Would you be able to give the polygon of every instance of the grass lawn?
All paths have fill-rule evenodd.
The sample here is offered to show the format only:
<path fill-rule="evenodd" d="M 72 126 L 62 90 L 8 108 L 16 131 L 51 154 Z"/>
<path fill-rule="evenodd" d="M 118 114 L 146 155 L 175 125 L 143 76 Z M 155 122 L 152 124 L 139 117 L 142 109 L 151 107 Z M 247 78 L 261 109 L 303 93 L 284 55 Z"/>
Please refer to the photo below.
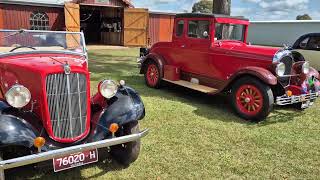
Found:
<path fill-rule="evenodd" d="M 18 179 L 30 178 L 35 179 L 39 178 L 52 179 L 79 179 L 83 178 L 102 179 L 210 179 L 218 178 L 243 179 L 319 179 L 320 175 L 320 121 L 319 114 L 320 102 L 316 103 L 313 107 L 302 112 L 287 108 L 276 108 L 266 121 L 258 124 L 245 122 L 233 114 L 226 95 L 210 96 L 172 85 L 165 86 L 161 89 L 151 89 L 145 85 L 143 76 L 138 74 L 136 59 L 138 55 L 138 49 L 105 50 L 93 50 L 89 52 L 92 90 L 96 92 L 96 85 L 104 78 L 111 78 L 117 80 L 125 79 L 126 83 L 136 89 L 141 95 L 146 107 L 146 117 L 141 122 L 141 128 L 150 128 L 150 134 L 142 140 L 142 147 L 140 156 L 137 161 L 127 168 L 122 167 L 109 159 L 108 161 L 66 171 L 59 173 L 47 172 L 23 171 Z"/>

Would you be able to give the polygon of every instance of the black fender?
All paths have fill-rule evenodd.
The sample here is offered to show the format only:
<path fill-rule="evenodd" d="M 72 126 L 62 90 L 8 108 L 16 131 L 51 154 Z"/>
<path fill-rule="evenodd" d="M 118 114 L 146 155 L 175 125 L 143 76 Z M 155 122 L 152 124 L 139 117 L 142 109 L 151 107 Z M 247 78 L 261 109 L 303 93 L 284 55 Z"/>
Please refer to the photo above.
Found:
<path fill-rule="evenodd" d="M 33 147 L 33 142 L 36 137 L 40 134 L 34 129 L 32 125 L 25 120 L 21 118 L 12 115 L 6 114 L 0 114 L 0 147 L 17 146 L 23 146 L 29 148 Z"/>
<path fill-rule="evenodd" d="M 166 65 L 167 64 L 164 58 L 163 59 L 160 55 L 153 53 L 149 53 L 147 56 L 143 57 L 143 62 L 142 60 L 141 65 L 140 74 L 144 74 L 145 72 L 146 66 L 150 61 L 154 61 L 158 65 L 160 72 L 160 76 L 161 78 L 164 77 L 164 65 Z"/>
<path fill-rule="evenodd" d="M 123 87 L 119 89 L 116 95 L 108 101 L 108 105 L 102 112 L 96 126 L 93 137 L 92 141 L 96 141 L 108 138 L 111 135 L 109 131 L 109 126 L 113 123 L 117 123 L 120 127 L 126 124 L 134 121 L 138 121 L 144 118 L 145 114 L 145 110 L 144 105 L 138 93 L 133 89 L 124 85 Z"/>

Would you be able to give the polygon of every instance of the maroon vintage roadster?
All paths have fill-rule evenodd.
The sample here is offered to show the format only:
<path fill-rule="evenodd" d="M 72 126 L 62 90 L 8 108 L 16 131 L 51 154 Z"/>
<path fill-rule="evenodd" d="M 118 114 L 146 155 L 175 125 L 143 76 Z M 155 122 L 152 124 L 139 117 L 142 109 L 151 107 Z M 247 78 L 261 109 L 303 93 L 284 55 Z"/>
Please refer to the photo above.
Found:
<path fill-rule="evenodd" d="M 144 118 L 145 112 L 144 105 L 136 91 L 125 85 L 124 81 L 117 82 L 109 79 L 104 80 L 99 83 L 97 93 L 90 98 L 90 78 L 88 68 L 88 59 L 83 34 L 76 32 L 61 32 L 18 30 L 0 30 L 0 158 L 0 179 L 4 179 L 4 170 L 52 159 L 55 172 L 91 163 L 98 161 L 98 152 L 108 151 L 114 159 L 123 164 L 128 165 L 137 159 L 140 149 L 140 138 L 146 135 L 149 130 L 139 131 L 139 121 Z"/>
<path fill-rule="evenodd" d="M 284 48 L 283 49 L 258 46 L 247 44 L 247 35 L 249 22 L 246 18 L 211 14 L 202 14 L 187 13 L 176 15 L 175 20 L 172 42 L 160 42 L 155 44 L 149 49 L 141 49 L 141 57 L 138 61 L 142 70 L 139 72 L 145 75 L 146 84 L 151 87 L 156 88 L 160 87 L 161 82 L 165 81 L 206 93 L 210 94 L 214 94 L 222 92 L 230 92 L 231 102 L 234 109 L 242 118 L 250 120 L 262 120 L 266 118 L 272 109 L 273 105 L 288 105 L 293 104 L 302 108 L 306 108 L 312 105 L 315 100 L 319 95 L 320 85 L 318 72 L 310 66 L 300 53 Z"/>

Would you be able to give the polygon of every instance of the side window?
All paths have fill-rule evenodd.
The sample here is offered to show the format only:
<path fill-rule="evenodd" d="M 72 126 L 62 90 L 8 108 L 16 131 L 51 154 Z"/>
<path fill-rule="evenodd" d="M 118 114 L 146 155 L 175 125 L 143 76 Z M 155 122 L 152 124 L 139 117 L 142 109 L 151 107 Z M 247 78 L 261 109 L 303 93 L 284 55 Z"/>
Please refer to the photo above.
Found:
<path fill-rule="evenodd" d="M 299 49 L 306 49 L 307 45 L 308 42 L 310 38 L 308 37 L 306 38 L 302 41 L 301 41 L 299 45 Z"/>
<path fill-rule="evenodd" d="M 179 36 L 177 37 L 182 36 L 184 28 L 184 20 L 179 20 L 176 26 L 176 36 Z"/>
<path fill-rule="evenodd" d="M 40 12 L 36 11 L 31 13 L 29 21 L 30 21 L 31 30 L 49 30 L 49 19 L 48 15 L 44 12 Z"/>
<path fill-rule="evenodd" d="M 314 50 L 318 50 L 319 52 L 320 48 L 320 37 L 311 37 L 308 43 L 307 48 L 307 49 Z"/>
<path fill-rule="evenodd" d="M 188 21 L 188 37 L 203 39 L 208 39 L 209 37 L 209 29 L 210 23 L 209 21 L 199 20 L 197 21 Z"/>

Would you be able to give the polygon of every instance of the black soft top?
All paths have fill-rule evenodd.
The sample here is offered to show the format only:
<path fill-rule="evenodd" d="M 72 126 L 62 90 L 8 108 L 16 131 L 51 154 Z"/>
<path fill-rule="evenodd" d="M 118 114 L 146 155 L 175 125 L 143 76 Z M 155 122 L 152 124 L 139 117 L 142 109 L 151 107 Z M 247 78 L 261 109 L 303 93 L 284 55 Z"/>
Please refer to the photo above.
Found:
<path fill-rule="evenodd" d="M 176 14 L 176 18 L 228 18 L 242 20 L 248 21 L 250 20 L 241 16 L 231 16 L 220 14 L 216 14 L 200 13 L 182 13 L 180 14 Z"/>

